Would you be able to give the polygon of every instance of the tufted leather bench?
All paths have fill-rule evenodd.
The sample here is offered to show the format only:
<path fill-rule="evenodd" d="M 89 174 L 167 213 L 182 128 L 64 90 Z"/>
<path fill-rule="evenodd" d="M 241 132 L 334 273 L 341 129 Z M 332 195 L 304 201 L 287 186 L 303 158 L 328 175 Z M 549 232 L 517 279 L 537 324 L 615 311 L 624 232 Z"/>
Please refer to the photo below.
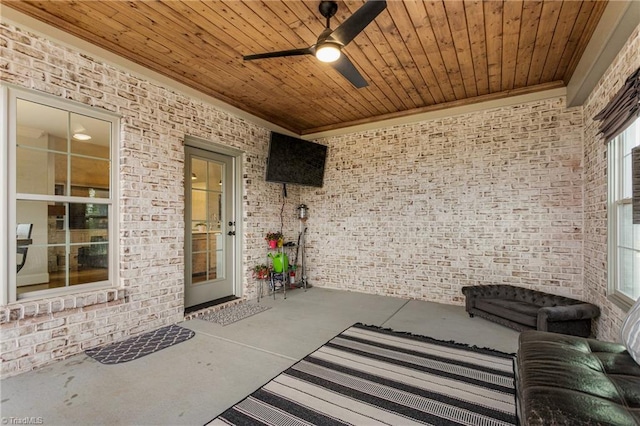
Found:
<path fill-rule="evenodd" d="M 561 296 L 509 285 L 481 285 L 463 287 L 462 292 L 466 296 L 465 308 L 471 317 L 475 315 L 520 331 L 531 330 L 547 331 L 586 337 L 591 336 L 591 320 L 600 314 L 599 308 L 592 304 Z"/>
<path fill-rule="evenodd" d="M 632 358 L 623 345 L 578 337 L 538 331 L 525 331 L 520 334 L 516 365 L 517 412 L 521 425 L 618 425 L 623 426 L 640 424 L 640 367 Z"/>

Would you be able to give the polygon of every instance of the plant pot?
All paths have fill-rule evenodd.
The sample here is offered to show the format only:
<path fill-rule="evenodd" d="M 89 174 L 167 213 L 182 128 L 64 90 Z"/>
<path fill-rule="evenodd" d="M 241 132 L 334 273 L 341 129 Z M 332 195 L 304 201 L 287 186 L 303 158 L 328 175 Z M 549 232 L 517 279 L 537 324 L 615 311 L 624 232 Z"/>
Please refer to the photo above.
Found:
<path fill-rule="evenodd" d="M 277 248 L 277 240 L 269 240 L 268 243 L 270 248 L 274 249 Z"/>

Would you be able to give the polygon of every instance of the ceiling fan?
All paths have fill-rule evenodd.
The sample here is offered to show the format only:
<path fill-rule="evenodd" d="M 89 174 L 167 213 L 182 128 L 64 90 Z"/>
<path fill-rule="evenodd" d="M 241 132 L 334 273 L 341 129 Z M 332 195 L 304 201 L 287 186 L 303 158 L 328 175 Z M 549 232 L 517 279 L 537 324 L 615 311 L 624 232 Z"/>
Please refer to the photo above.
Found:
<path fill-rule="evenodd" d="M 306 55 L 313 55 L 321 61 L 329 63 L 358 89 L 369 85 L 366 81 L 348 58 L 340 50 L 350 42 L 387 7 L 386 0 L 369 0 L 333 31 L 330 27 L 330 19 L 337 13 L 338 6 L 336 1 L 321 1 L 319 7 L 320 14 L 326 18 L 326 27 L 319 36 L 315 44 L 306 48 L 256 54 L 243 56 L 243 60 L 250 60 L 279 57 Z"/>

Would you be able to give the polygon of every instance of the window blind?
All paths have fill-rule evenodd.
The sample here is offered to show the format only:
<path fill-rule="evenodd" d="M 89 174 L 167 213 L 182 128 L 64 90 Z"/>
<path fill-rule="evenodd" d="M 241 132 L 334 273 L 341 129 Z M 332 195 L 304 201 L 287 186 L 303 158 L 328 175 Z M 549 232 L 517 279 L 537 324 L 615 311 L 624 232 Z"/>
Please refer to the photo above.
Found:
<path fill-rule="evenodd" d="M 604 134 L 604 140 L 607 142 L 626 129 L 636 118 L 640 116 L 640 67 L 635 72 L 630 75 L 625 82 L 624 86 L 618 91 L 614 97 L 593 119 L 597 121 L 601 121 L 599 131 Z"/>

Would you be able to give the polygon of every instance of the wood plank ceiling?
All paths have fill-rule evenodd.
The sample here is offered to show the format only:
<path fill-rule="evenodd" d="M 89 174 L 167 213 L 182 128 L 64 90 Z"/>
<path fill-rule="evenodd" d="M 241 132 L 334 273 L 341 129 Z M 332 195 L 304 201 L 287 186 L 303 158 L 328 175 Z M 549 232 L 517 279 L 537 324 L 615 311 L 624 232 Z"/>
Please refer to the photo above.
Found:
<path fill-rule="evenodd" d="M 387 8 L 343 50 L 369 83 L 368 87 L 356 89 L 330 66 L 308 56 L 243 61 L 242 55 L 305 47 L 315 43 L 326 23 L 318 11 L 318 1 L 275 0 L 225 1 L 174 0 L 170 1 L 26 1 L 2 0 L 3 4 L 60 29 L 252 114 L 301 135 L 438 109 L 564 86 L 568 83 L 606 6 L 606 1 L 545 0 L 507 1 L 388 1 Z M 338 1 L 338 12 L 330 23 L 334 29 L 365 3 L 361 0 Z"/>

